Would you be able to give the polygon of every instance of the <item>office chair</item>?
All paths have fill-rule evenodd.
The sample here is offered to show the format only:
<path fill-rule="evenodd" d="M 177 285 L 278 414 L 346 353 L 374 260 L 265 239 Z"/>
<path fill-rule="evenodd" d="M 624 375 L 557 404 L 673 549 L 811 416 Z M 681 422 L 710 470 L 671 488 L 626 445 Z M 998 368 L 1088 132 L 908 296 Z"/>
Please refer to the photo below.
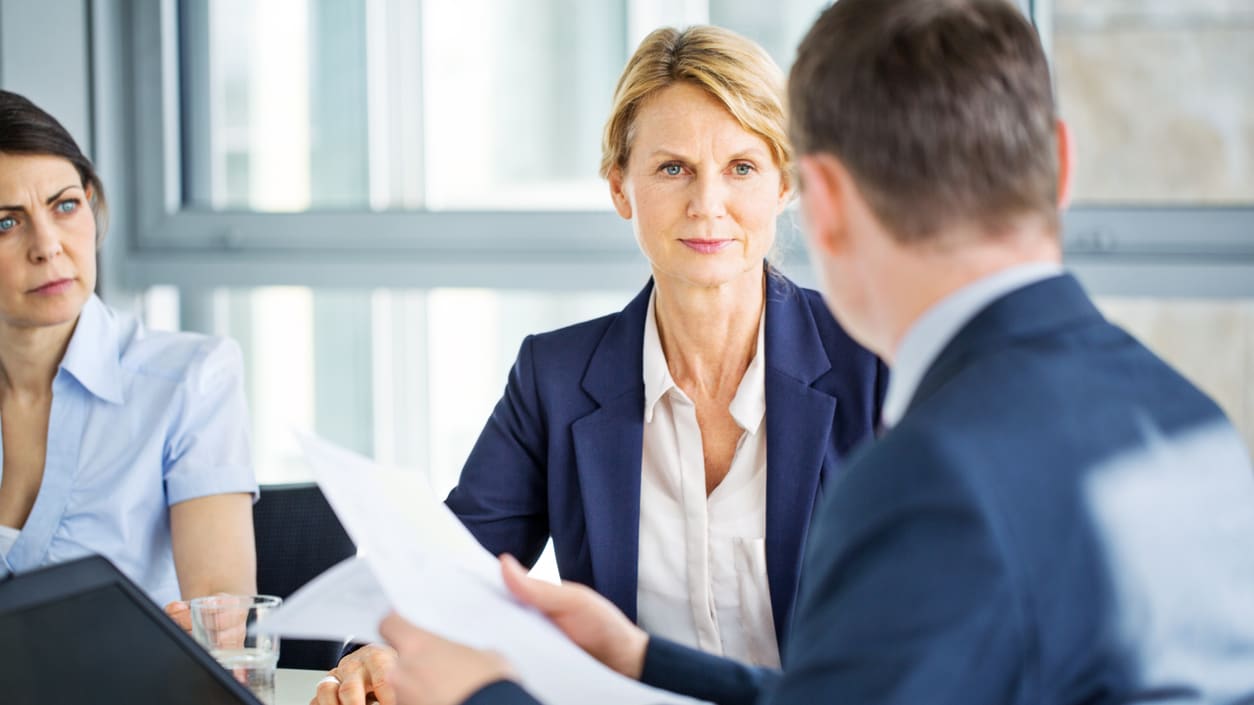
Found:
<path fill-rule="evenodd" d="M 257 569 L 257 585 L 259 593 L 276 595 L 286 598 L 307 582 L 339 562 L 356 554 L 356 547 L 343 528 L 317 484 L 262 485 L 259 499 L 253 507 Z M 329 641 L 282 639 L 278 667 L 325 670 L 335 667 L 344 644 Z"/>

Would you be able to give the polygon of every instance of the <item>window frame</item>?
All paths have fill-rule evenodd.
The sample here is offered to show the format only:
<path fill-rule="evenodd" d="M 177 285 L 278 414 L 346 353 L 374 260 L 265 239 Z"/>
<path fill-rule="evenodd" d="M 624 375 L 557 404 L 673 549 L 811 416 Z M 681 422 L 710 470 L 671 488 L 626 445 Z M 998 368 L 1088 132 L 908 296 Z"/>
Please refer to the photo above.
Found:
<path fill-rule="evenodd" d="M 288 214 L 190 210 L 181 205 L 180 82 L 179 69 L 176 0 L 88 0 L 91 6 L 95 136 L 98 155 L 117 212 L 109 267 L 116 287 L 132 291 L 166 283 L 189 288 L 282 285 L 421 288 L 447 286 L 564 290 L 599 288 L 635 289 L 648 274 L 647 263 L 638 251 L 629 225 L 608 208 L 604 211 L 316 211 Z M 1065 262 L 1096 295 L 1193 297 L 1254 297 L 1254 206 L 1073 206 L 1064 217 Z M 1028 8 L 1049 47 L 1051 3 L 1047 0 L 1027 0 Z M 814 283 L 801 246 L 792 246 L 787 271 L 803 283 Z M 781 218 L 781 234 L 792 228 L 797 215 L 790 211 Z M 368 241 L 347 235 L 370 232 Z"/>

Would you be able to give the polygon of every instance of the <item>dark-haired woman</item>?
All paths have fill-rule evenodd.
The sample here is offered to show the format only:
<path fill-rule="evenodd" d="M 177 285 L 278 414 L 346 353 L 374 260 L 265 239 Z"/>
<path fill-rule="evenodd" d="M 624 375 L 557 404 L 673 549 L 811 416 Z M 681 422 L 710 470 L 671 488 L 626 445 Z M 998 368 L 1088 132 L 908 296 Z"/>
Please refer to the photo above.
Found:
<path fill-rule="evenodd" d="M 256 487 L 251 465 L 239 348 L 230 341 L 198 335 L 150 332 L 133 318 L 111 310 L 94 294 L 97 248 L 107 207 L 102 185 L 91 163 L 59 122 L 18 94 L 0 90 L 0 422 L 3 464 L 0 473 L 0 574 L 23 571 L 93 553 L 107 557 L 186 627 L 185 598 L 218 592 L 254 593 L 256 572 L 250 506 Z"/>

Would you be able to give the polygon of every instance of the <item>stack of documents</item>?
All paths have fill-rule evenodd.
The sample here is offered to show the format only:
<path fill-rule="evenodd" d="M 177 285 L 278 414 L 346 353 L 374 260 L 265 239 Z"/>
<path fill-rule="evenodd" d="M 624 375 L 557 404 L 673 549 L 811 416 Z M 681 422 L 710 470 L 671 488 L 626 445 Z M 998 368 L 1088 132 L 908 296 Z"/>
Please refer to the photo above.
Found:
<path fill-rule="evenodd" d="M 389 610 L 394 610 L 416 625 L 454 641 L 499 652 L 511 662 L 524 686 L 547 705 L 694 703 L 698 701 L 651 688 L 613 672 L 583 652 L 538 612 L 517 602 L 505 586 L 497 559 L 484 550 L 416 472 L 388 468 L 312 436 L 302 436 L 301 444 L 318 484 L 359 550 L 359 556 L 340 563 L 300 589 L 265 624 L 265 629 L 290 638 L 381 641 L 376 627 Z"/>

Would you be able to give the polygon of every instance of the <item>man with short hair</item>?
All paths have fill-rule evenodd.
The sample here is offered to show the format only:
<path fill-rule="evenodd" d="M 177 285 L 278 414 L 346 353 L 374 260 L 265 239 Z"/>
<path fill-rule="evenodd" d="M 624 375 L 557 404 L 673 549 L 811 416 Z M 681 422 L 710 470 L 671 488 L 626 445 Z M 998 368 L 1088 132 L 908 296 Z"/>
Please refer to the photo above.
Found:
<path fill-rule="evenodd" d="M 506 558 L 505 580 L 519 597 L 549 615 L 573 640 L 610 667 L 652 685 L 721 703 L 997 704 L 1083 704 L 1143 702 L 1254 702 L 1254 473 L 1237 434 L 1214 403 L 1128 335 L 1103 319 L 1074 278 L 1062 271 L 1059 216 L 1070 176 L 1069 135 L 1056 113 L 1044 51 L 1028 21 L 1004 0 L 841 0 L 823 14 L 801 45 L 789 85 L 810 249 L 828 301 L 843 326 L 894 368 L 884 412 L 885 434 L 851 460 L 821 501 L 803 563 L 796 619 L 782 653 L 783 672 L 755 669 L 649 637 L 586 588 L 539 584 Z M 499 658 L 444 641 L 390 616 L 382 632 L 401 652 L 393 680 L 401 703 L 533 703 Z"/>

